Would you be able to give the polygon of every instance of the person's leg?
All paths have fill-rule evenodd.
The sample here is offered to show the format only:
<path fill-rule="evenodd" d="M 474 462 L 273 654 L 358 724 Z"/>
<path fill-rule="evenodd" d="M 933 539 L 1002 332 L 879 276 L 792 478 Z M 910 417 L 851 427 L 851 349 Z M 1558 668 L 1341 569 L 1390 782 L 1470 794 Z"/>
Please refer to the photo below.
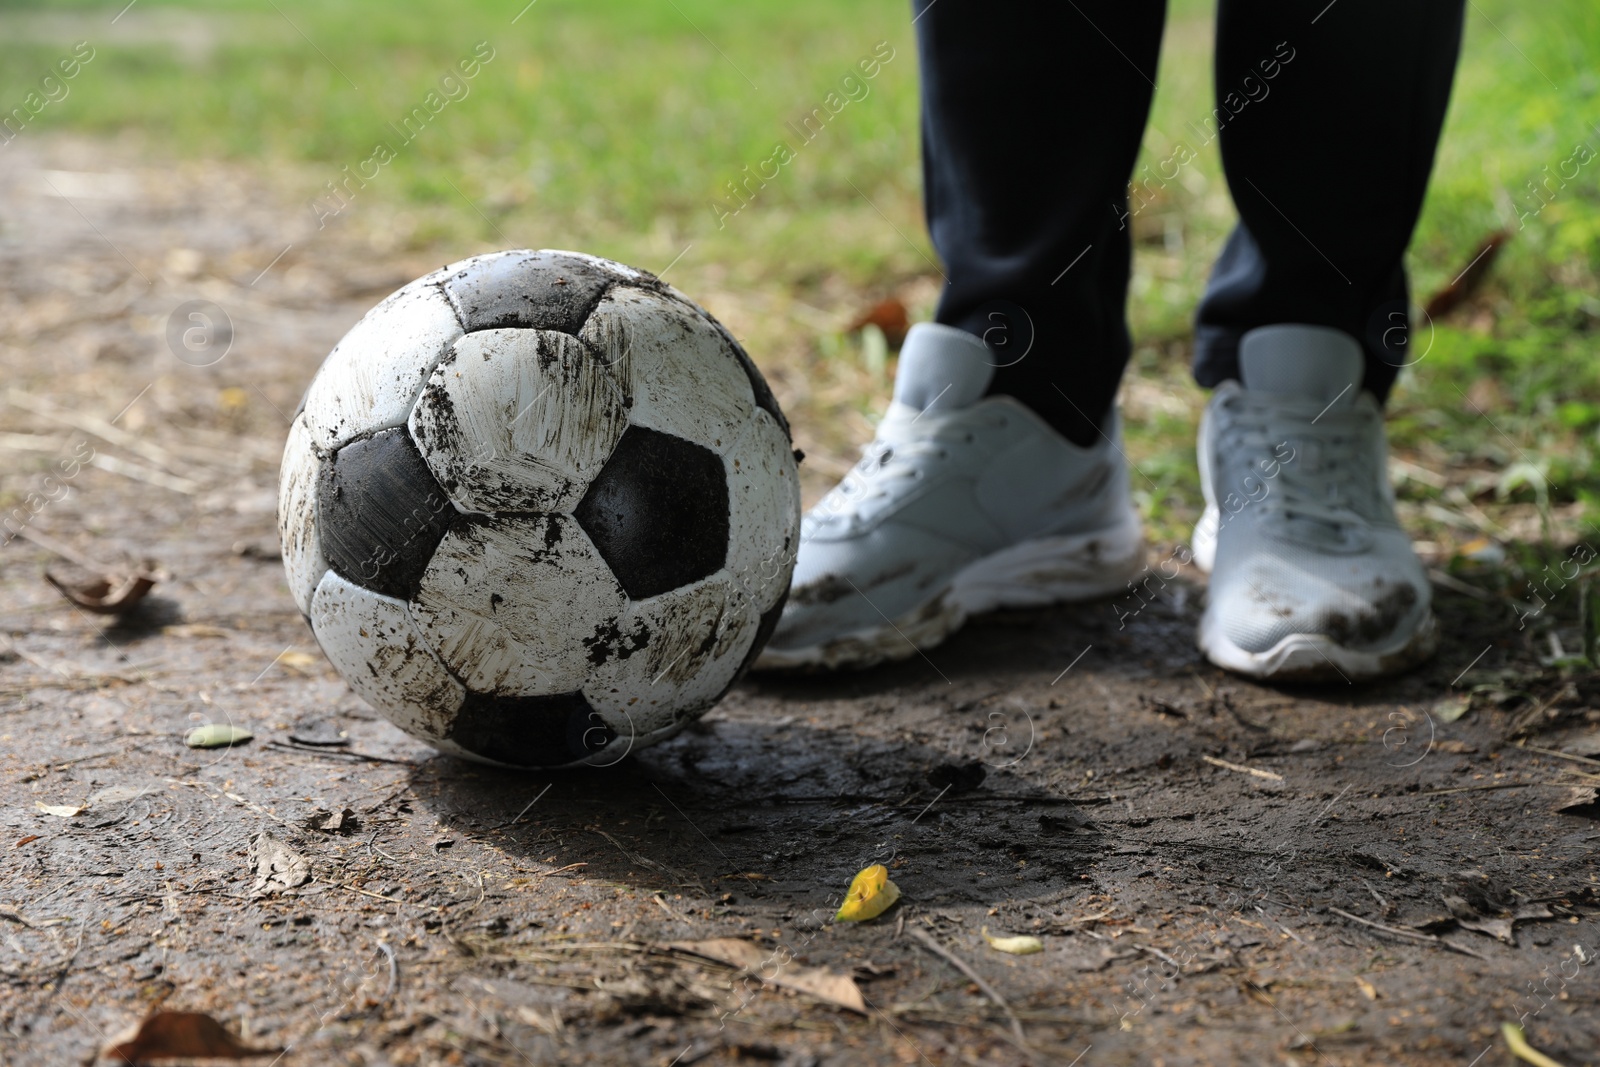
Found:
<path fill-rule="evenodd" d="M 1206 508 L 1193 540 L 1196 562 L 1212 574 L 1197 639 L 1206 656 L 1220 666 L 1262 678 L 1351 681 L 1400 671 L 1431 655 L 1438 641 L 1429 579 L 1398 519 L 1389 488 L 1381 402 L 1409 353 L 1403 255 L 1416 222 L 1445 111 L 1461 28 L 1461 0 L 1222 0 L 1218 22 L 1217 94 L 1227 117 L 1220 130 L 1224 165 L 1241 219 L 1218 261 L 1198 316 L 1196 378 L 1214 391 L 1201 424 L 1197 449 Z"/>
<path fill-rule="evenodd" d="M 1407 282 L 1402 260 L 1419 214 L 1449 98 L 1462 30 L 1463 0 L 1222 0 L 1218 13 L 1215 78 L 1222 158 L 1240 221 L 1219 257 L 1198 313 L 1195 377 L 1206 388 L 1238 377 L 1238 340 L 1251 328 L 1284 323 L 1328 326 L 1359 340 L 1366 359 L 1363 387 L 1383 401 L 1400 367 L 1408 363 Z"/>
<path fill-rule="evenodd" d="M 1091 446 L 1111 405 L 1131 347 L 1124 311 L 1130 264 L 1130 233 L 1124 200 L 1154 88 L 1165 6 L 1164 0 L 1044 4 L 1019 0 L 912 0 L 921 62 L 923 159 L 927 224 L 949 278 L 935 320 L 987 339 L 996 369 L 988 392 L 1018 397 L 1073 443 Z"/>
<path fill-rule="evenodd" d="M 914 325 L 901 349 L 892 401 L 860 463 L 805 516 L 788 602 L 757 667 L 861 665 L 914 655 L 941 641 L 977 612 L 1099 597 L 1120 590 L 1144 567 L 1145 551 L 1139 517 L 1132 504 L 1112 401 L 1130 347 L 1124 312 L 1130 249 L 1123 201 L 1149 104 L 1161 31 L 1163 0 L 1076 0 L 1063 6 L 1014 0 L 913 0 L 913 14 L 922 59 L 924 159 L 929 230 L 949 274 L 935 322 Z"/>

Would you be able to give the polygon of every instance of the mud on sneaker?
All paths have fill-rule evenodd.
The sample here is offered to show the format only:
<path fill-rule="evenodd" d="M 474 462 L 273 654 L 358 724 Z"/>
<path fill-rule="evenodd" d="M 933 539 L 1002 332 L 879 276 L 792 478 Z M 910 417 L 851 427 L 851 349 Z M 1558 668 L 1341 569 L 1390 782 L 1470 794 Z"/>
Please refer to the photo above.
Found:
<path fill-rule="evenodd" d="M 1007 396 L 983 396 L 994 373 L 986 346 L 970 333 L 940 325 L 914 326 L 902 348 L 893 401 L 858 464 L 803 520 L 801 542 L 787 606 L 757 668 L 861 666 L 911 656 L 944 640 L 974 614 L 1002 607 L 1023 607 L 1104 596 L 1124 589 L 1146 562 L 1141 523 L 1131 501 L 1115 415 L 1094 447 L 1082 448 L 1064 439 L 1023 404 Z"/>
<path fill-rule="evenodd" d="M 1252 330 L 1240 340 L 1241 379 L 1218 386 L 1201 422 L 1198 446 L 1205 511 L 1194 535 L 1195 562 L 1211 574 L 1207 605 L 1199 629 L 1199 647 L 1214 664 L 1248 675 L 1275 680 L 1350 681 L 1390 674 L 1422 661 L 1437 647 L 1437 630 L 1426 573 L 1398 522 L 1388 476 L 1382 411 L 1373 395 L 1360 389 L 1365 360 L 1354 337 L 1326 327 L 1279 325 Z"/>

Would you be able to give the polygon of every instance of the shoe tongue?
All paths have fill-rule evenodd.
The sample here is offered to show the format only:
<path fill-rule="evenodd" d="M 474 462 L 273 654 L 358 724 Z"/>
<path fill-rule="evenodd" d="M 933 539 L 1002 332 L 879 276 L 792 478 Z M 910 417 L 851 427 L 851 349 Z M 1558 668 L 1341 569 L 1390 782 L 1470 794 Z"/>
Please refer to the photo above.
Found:
<path fill-rule="evenodd" d="M 918 411 L 942 411 L 967 407 L 981 399 L 995 374 L 988 348 L 977 336 L 956 328 L 932 323 L 920 323 L 911 328 L 901 349 L 893 397 L 896 402 Z"/>
<path fill-rule="evenodd" d="M 1359 394 L 1365 361 L 1359 343 L 1346 332 L 1326 327 L 1302 325 L 1276 325 L 1250 330 L 1240 341 L 1239 362 L 1243 386 L 1250 391 L 1344 407 L 1352 405 Z"/>

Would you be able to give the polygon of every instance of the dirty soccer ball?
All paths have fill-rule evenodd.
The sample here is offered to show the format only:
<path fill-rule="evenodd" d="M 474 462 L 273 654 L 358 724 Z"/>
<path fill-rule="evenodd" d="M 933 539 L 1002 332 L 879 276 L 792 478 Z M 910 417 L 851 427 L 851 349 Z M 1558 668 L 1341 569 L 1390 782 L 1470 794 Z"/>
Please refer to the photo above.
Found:
<path fill-rule="evenodd" d="M 757 655 L 775 626 L 789 583 L 799 533 L 799 487 L 787 424 L 760 374 L 732 336 L 703 310 L 652 275 L 580 253 L 511 250 L 470 258 L 421 278 L 388 297 L 351 329 L 321 366 L 292 425 L 280 475 L 279 523 L 289 587 L 327 656 L 352 688 L 407 732 L 454 756 L 520 767 L 605 764 L 675 733 L 714 703 Z"/>

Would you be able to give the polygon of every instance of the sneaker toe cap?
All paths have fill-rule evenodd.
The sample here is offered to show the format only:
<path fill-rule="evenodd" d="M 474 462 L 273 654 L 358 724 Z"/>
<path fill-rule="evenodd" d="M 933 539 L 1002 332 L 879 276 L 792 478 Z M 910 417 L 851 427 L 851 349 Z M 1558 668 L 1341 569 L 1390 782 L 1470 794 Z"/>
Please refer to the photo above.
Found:
<path fill-rule="evenodd" d="M 1420 566 L 1371 568 L 1349 563 L 1329 569 L 1345 573 L 1313 573 L 1268 559 L 1214 584 L 1211 609 L 1219 613 L 1223 632 L 1238 647 L 1252 653 L 1266 652 L 1290 635 L 1321 635 L 1350 650 L 1381 651 L 1408 641 L 1431 612 L 1431 590 Z"/>
<path fill-rule="evenodd" d="M 886 624 L 942 593 L 953 575 L 974 556 L 974 551 L 924 531 L 888 523 L 862 536 L 836 541 L 809 541 L 800 548 L 786 606 L 768 647 L 779 650 L 799 650 Z"/>

